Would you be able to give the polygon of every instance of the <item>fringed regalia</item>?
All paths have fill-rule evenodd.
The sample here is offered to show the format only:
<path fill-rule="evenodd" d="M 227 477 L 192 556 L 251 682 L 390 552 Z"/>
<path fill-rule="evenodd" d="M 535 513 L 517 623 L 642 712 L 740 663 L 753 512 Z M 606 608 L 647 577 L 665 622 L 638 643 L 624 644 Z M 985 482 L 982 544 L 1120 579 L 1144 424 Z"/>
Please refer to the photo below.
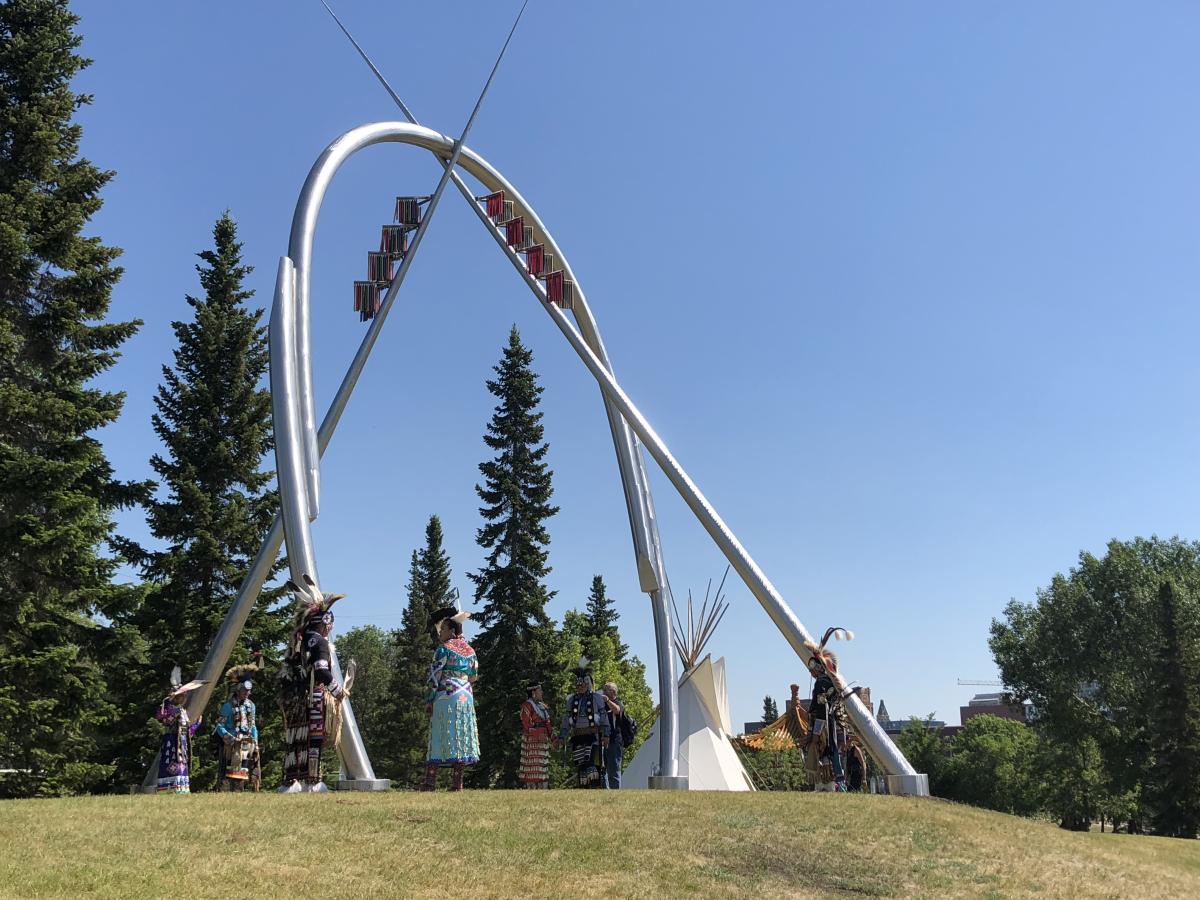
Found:
<path fill-rule="evenodd" d="M 154 715 L 165 727 L 160 746 L 159 768 L 156 789 L 157 793 L 170 793 L 185 794 L 190 793 L 191 741 L 200 723 L 190 723 L 187 711 L 167 698 Z"/>
<path fill-rule="evenodd" d="M 530 697 L 521 705 L 520 714 L 522 729 L 522 737 L 519 779 L 526 788 L 543 789 L 548 788 L 549 778 L 549 759 L 552 730 L 550 711 L 545 704 Z"/>
<path fill-rule="evenodd" d="M 279 702 L 284 721 L 284 781 L 285 785 L 305 781 L 308 773 L 308 749 L 309 727 L 308 721 L 309 679 L 304 673 L 298 659 L 284 662 L 281 672 Z"/>
<path fill-rule="evenodd" d="M 597 692 L 586 689 L 584 693 L 574 693 L 568 701 L 566 714 L 563 719 L 560 735 L 570 748 L 570 760 L 576 771 L 576 786 L 583 788 L 601 788 L 605 786 L 604 780 L 603 739 L 608 737 L 608 725 L 603 696 Z"/>
<path fill-rule="evenodd" d="M 334 679 L 331 663 L 331 650 L 328 639 L 320 632 L 321 621 L 319 617 L 302 635 L 303 650 L 299 663 L 291 666 L 293 674 L 281 699 L 284 713 L 286 731 L 285 778 L 290 781 L 302 781 L 311 786 L 323 782 L 322 753 L 327 737 L 336 737 L 332 726 L 335 710 L 328 708 L 336 705 L 342 694 L 342 686 Z"/>
<path fill-rule="evenodd" d="M 256 784 L 256 771 L 261 779 L 258 757 L 258 732 L 256 724 L 256 706 L 248 698 L 242 702 L 232 697 L 221 706 L 217 732 L 222 739 L 222 788 L 237 791 L 243 790 L 246 784 Z"/>
<path fill-rule="evenodd" d="M 472 684 L 478 674 L 478 660 L 472 647 L 461 637 L 454 637 L 440 645 L 436 650 L 427 680 L 428 691 L 426 701 L 431 707 L 430 737 L 426 765 L 459 767 L 478 763 L 480 752 Z"/>
<path fill-rule="evenodd" d="M 818 790 L 829 789 L 821 785 L 831 785 L 834 791 L 846 791 L 846 783 L 841 756 L 841 748 L 848 733 L 848 718 L 842 699 L 848 691 L 838 673 L 837 656 L 825 646 L 830 637 L 853 639 L 853 633 L 838 626 L 827 629 L 819 645 L 806 641 L 806 647 L 811 652 L 810 669 L 815 678 L 809 709 L 812 732 L 806 749 L 805 766 Z"/>
<path fill-rule="evenodd" d="M 340 721 L 338 703 L 346 695 L 342 685 L 333 677 L 332 650 L 325 632 L 333 625 L 332 603 L 344 596 L 340 594 L 320 594 L 311 580 L 306 578 L 310 589 L 303 589 L 290 580 L 288 586 L 302 603 L 297 618 L 299 626 L 295 631 L 282 667 L 279 700 L 284 719 L 285 737 L 284 782 L 292 789 L 324 790 L 321 754 L 327 737 L 333 737 L 336 746 Z"/>
<path fill-rule="evenodd" d="M 230 683 L 230 695 L 220 710 L 220 714 L 214 730 L 219 741 L 220 750 L 218 787 L 222 790 L 243 791 L 248 783 L 256 791 L 261 787 L 261 760 L 258 742 L 259 738 L 256 720 L 256 705 L 248 698 L 254 683 L 251 678 L 261 670 L 261 653 L 256 653 L 257 663 L 234 665 L 225 672 L 225 680 Z M 243 690 L 245 695 L 238 699 Z"/>

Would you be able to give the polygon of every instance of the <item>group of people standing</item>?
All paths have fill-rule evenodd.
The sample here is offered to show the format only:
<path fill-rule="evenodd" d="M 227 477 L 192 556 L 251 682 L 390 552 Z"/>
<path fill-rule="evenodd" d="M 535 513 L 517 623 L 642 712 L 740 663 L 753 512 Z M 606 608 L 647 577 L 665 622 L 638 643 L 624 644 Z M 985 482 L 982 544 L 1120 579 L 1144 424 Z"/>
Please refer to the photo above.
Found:
<path fill-rule="evenodd" d="M 290 581 L 288 585 L 300 604 L 296 624 L 281 666 L 278 698 L 284 721 L 284 792 L 326 792 L 322 776 L 322 753 L 328 736 L 336 743 L 340 727 L 340 703 L 348 695 L 354 674 L 354 664 L 349 666 L 344 683 L 336 677 L 329 638 L 334 622 L 332 605 L 345 595 L 320 593 L 310 579 L 303 588 Z M 250 698 L 254 674 L 263 669 L 261 653 L 252 664 L 233 666 L 224 674 L 231 688 L 211 736 L 219 755 L 218 790 L 239 791 L 261 787 L 261 757 L 256 706 Z M 206 682 L 193 681 L 181 686 L 173 675 L 173 692 L 163 701 L 155 716 L 166 726 L 161 743 L 156 791 L 160 793 L 190 793 L 192 742 L 204 717 L 191 721 L 185 706 L 186 696 Z"/>
<path fill-rule="evenodd" d="M 344 679 L 339 679 L 329 636 L 335 623 L 331 606 L 345 595 L 320 593 L 310 579 L 305 588 L 288 581 L 301 609 L 280 670 L 279 702 L 284 721 L 284 792 L 325 792 L 321 755 L 328 745 L 337 748 L 341 722 L 341 703 L 350 694 L 356 663 L 350 661 Z M 576 673 L 576 686 L 555 734 L 551 711 L 543 699 L 541 683 L 530 683 L 519 712 L 522 735 L 520 781 L 526 789 L 548 789 L 551 747 L 567 747 L 578 786 L 589 788 L 620 788 L 622 752 L 636 730 L 611 683 L 595 692 L 589 662 L 582 658 Z M 470 615 L 451 606 L 436 610 L 431 619 L 440 639 L 427 678 L 426 707 L 430 728 L 425 770 L 418 790 L 435 791 L 440 769 L 451 769 L 450 791 L 462 791 L 466 767 L 479 762 L 480 750 L 473 689 L 480 672 L 475 651 L 463 637 L 463 623 Z M 261 656 L 254 664 L 233 667 L 225 674 L 231 689 L 211 738 L 220 758 L 219 790 L 258 789 L 261 783 L 261 757 L 255 705 L 250 698 L 253 674 L 262 669 Z M 185 705 L 187 694 L 204 683 L 196 681 L 180 686 L 174 677 L 174 689 L 158 708 L 157 717 L 164 725 L 157 785 L 158 792 L 189 793 L 192 743 L 202 719 L 190 720 Z"/>
<path fill-rule="evenodd" d="M 212 743 L 217 750 L 219 763 L 218 789 L 241 791 L 249 784 L 256 791 L 261 783 L 261 765 L 255 704 L 250 699 L 253 673 L 260 669 L 259 663 L 231 667 L 226 673 L 226 679 L 230 684 L 230 694 L 221 707 L 219 717 L 212 733 Z M 173 691 L 160 705 L 155 717 L 166 726 L 160 745 L 160 755 L 156 791 L 160 793 L 190 793 L 192 742 L 202 723 L 203 716 L 191 722 L 184 704 L 188 693 L 200 686 L 203 682 L 192 682 L 187 685 L 173 684 Z"/>
<path fill-rule="evenodd" d="M 522 743 L 519 776 L 522 786 L 528 789 L 547 789 L 549 785 L 549 765 L 551 748 L 567 747 L 569 764 L 574 768 L 576 787 L 619 789 L 621 785 L 621 764 L 624 751 L 636 732 L 636 726 L 626 713 L 615 683 L 606 683 L 601 692 L 594 689 L 593 674 L 587 659 L 582 658 L 575 672 L 575 689 L 568 699 L 556 735 L 551 711 L 545 702 L 541 682 L 527 684 L 528 697 L 521 706 Z"/>

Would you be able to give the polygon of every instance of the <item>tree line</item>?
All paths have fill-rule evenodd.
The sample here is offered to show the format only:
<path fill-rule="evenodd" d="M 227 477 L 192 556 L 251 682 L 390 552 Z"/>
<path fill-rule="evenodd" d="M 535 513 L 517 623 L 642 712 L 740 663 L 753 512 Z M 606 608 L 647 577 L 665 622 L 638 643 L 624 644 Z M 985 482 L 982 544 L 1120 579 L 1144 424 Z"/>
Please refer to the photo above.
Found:
<path fill-rule="evenodd" d="M 989 716 L 974 717 L 949 741 L 916 719 L 900 735 L 900 746 L 919 771 L 928 772 L 933 794 L 1015 814 L 1050 816 L 1066 829 L 1085 830 L 1097 824 L 1136 833 L 1195 838 L 1200 830 L 1200 543 L 1154 538 L 1110 542 L 1103 557 L 1081 553 L 1078 566 L 1053 578 L 1032 603 L 1012 601 L 992 624 L 989 642 L 1010 701 L 1028 704 L 1030 725 Z"/>

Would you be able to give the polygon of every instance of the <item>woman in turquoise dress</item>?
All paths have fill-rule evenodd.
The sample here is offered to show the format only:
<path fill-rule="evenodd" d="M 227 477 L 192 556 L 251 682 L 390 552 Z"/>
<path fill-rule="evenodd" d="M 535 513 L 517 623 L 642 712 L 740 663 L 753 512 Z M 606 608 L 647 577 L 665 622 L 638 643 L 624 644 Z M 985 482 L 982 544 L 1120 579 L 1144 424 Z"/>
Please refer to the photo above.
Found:
<path fill-rule="evenodd" d="M 429 746 L 424 780 L 419 788 L 424 791 L 434 791 L 439 768 L 446 765 L 452 768 L 452 791 L 462 791 L 465 766 L 479 762 L 479 743 L 472 686 L 478 675 L 478 662 L 474 651 L 462 636 L 462 624 L 470 615 L 451 607 L 444 607 L 433 614 L 432 621 L 436 625 L 441 644 L 435 652 L 427 682 L 426 709 L 431 721 Z"/>

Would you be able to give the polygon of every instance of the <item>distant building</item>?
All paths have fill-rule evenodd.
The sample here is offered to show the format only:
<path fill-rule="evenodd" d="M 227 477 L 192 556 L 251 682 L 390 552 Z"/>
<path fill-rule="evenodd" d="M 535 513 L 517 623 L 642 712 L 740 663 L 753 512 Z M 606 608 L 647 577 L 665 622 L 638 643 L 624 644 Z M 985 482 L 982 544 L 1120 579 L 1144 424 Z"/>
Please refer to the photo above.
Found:
<path fill-rule="evenodd" d="M 974 696 L 967 706 L 960 707 L 960 723 L 965 726 L 968 720 L 979 715 L 990 715 L 1006 719 L 1027 723 L 1028 719 L 1026 707 L 1022 704 L 1005 703 L 1003 693 L 982 693 Z"/>
<path fill-rule="evenodd" d="M 756 721 L 754 722 L 748 722 L 744 723 L 743 734 L 747 736 L 759 733 L 763 728 L 765 724 L 761 721 Z"/>

